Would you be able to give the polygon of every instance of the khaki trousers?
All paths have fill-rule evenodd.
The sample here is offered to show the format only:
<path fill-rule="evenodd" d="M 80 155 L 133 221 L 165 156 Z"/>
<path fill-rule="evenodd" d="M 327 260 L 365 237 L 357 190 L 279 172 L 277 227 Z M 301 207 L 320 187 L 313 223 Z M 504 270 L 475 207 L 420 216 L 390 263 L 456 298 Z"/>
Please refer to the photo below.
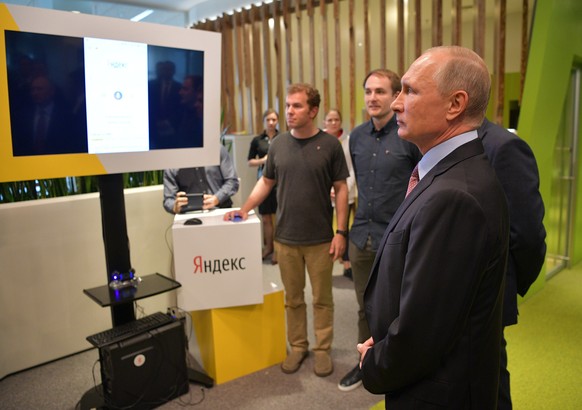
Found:
<path fill-rule="evenodd" d="M 305 272 L 306 268 L 309 275 L 313 298 L 313 310 L 315 341 L 314 350 L 330 351 L 333 337 L 333 311 L 332 280 L 333 260 L 329 254 L 330 242 L 315 245 L 303 246 L 286 245 L 279 242 L 275 242 L 279 266 L 282 280 L 285 290 L 285 307 L 287 319 L 287 336 L 290 347 L 295 351 L 307 351 L 309 344 L 307 334 L 307 314 L 304 296 L 305 280 Z"/>

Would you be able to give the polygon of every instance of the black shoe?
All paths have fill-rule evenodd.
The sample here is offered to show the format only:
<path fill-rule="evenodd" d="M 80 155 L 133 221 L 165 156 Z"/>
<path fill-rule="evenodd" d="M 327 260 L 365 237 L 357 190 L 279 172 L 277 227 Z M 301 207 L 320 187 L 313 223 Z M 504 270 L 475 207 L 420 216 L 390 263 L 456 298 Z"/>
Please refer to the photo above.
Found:
<path fill-rule="evenodd" d="M 359 364 L 349 372 L 342 378 L 338 385 L 338 389 L 342 391 L 347 392 L 355 389 L 362 384 L 362 376 Z"/>
<path fill-rule="evenodd" d="M 346 268 L 345 270 L 344 268 L 343 276 L 347 277 L 348 279 L 353 280 L 352 271 L 352 269 L 350 268 Z"/>

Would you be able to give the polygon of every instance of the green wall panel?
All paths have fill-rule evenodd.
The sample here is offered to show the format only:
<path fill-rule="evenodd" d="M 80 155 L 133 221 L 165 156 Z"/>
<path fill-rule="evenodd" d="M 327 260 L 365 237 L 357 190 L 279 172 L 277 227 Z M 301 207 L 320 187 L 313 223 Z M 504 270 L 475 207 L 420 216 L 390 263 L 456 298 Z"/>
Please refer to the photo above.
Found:
<path fill-rule="evenodd" d="M 579 61 L 582 56 L 582 2 L 578 0 L 537 0 L 536 5 L 527 70 L 518 128 L 518 134 L 530 144 L 536 156 L 540 173 L 540 190 L 546 206 L 550 203 L 551 184 L 554 162 L 553 153 L 559 130 L 570 78 L 570 71 L 575 61 Z M 573 264 L 582 260 L 582 237 L 581 222 L 577 220 L 573 225 L 577 227 L 574 241 Z M 533 293 L 544 285 L 544 272 L 532 287 Z M 582 195 L 579 186 L 578 205 Z M 578 211 L 578 220 L 581 216 Z"/>

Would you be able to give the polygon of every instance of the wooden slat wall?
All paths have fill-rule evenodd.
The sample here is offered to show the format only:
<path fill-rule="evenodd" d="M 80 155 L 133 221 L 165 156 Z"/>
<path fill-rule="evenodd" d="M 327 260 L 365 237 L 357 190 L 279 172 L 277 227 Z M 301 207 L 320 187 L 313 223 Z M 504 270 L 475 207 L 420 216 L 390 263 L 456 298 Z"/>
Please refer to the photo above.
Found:
<path fill-rule="evenodd" d="M 444 1 L 364 0 L 284 0 L 252 6 L 230 15 L 224 14 L 215 21 L 198 23 L 193 28 L 222 32 L 222 87 L 220 91 L 223 115 L 223 126 L 228 126 L 230 132 L 258 133 L 262 131 L 262 113 L 268 108 L 273 108 L 280 113 L 280 129 L 284 130 L 285 87 L 292 82 L 310 82 L 320 90 L 322 97 L 320 113 L 336 106 L 344 115 L 344 127 L 351 129 L 362 120 L 358 107 L 363 107 L 361 88 L 363 77 L 369 70 L 379 67 L 393 68 L 402 76 L 409 64 L 423 52 L 423 38 L 432 45 L 449 44 L 463 44 L 463 25 L 473 25 L 473 49 L 485 58 L 486 35 L 495 37 L 493 43 L 494 62 L 487 62 L 494 74 L 494 120 L 500 123 L 503 115 L 506 34 L 507 2 L 512 1 L 513 7 L 518 0 L 473 0 L 471 7 L 461 0 Z M 519 39 L 521 52 L 520 69 L 522 90 L 527 58 L 530 10 L 528 0 L 521 0 L 521 13 L 522 35 Z M 487 20 L 486 3 L 494 1 L 496 8 L 494 15 L 495 33 L 486 33 Z M 443 15 L 450 16 L 450 40 L 444 36 Z M 321 123 L 323 114 L 316 120 Z"/>

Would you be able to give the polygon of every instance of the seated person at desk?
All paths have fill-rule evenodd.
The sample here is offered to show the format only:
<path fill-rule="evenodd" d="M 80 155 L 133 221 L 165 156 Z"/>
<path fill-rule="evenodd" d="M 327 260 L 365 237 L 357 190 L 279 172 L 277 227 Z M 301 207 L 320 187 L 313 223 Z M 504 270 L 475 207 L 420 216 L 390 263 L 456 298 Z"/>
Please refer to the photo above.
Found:
<path fill-rule="evenodd" d="M 239 188 L 239 180 L 232 160 L 225 147 L 221 145 L 220 150 L 220 165 L 202 167 L 164 170 L 164 196 L 163 205 L 166 211 L 173 214 L 180 214 L 181 208 L 189 202 L 185 193 L 204 193 L 203 202 L 203 209 L 205 210 L 217 207 L 224 208 L 228 208 L 232 207 L 232 202 L 231 197 L 236 194 Z"/>

